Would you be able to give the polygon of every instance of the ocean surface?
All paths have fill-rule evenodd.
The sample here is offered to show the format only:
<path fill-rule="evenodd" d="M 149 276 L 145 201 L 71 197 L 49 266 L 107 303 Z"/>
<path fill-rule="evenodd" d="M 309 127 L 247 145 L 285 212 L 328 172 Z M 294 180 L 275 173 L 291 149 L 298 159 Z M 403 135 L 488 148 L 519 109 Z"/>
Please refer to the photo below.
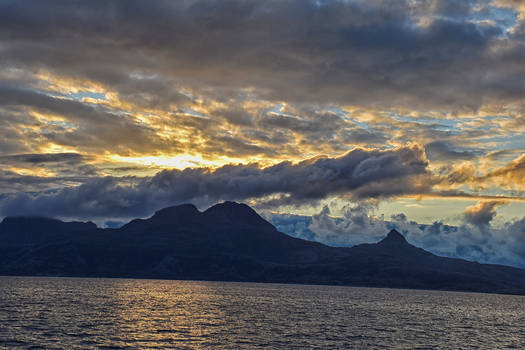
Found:
<path fill-rule="evenodd" d="M 525 349 L 525 297 L 515 296 L 445 292 L 302 285 L 120 279 L 50 278 L 27 277 L 0 277 L 0 348 L 15 349 L 238 349 L 266 348 L 271 349 L 308 349 L 319 348 L 338 349 L 383 348 L 408 349 L 493 349 L 506 348 Z"/>

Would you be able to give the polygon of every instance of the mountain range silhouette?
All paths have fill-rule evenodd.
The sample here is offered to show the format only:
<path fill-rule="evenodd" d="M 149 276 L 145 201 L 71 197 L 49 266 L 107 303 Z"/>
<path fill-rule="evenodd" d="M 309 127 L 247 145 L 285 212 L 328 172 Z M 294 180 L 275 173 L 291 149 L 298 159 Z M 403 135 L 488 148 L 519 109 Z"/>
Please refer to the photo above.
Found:
<path fill-rule="evenodd" d="M 64 222 L 56 219 L 33 217 L 6 217 L 0 224 L 0 275 L 108 277 L 210 280 L 318 284 L 467 291 L 518 294 L 525 294 L 525 270 L 506 266 L 482 264 L 459 259 L 440 257 L 412 245 L 396 230 L 390 231 L 384 239 L 374 244 L 363 244 L 348 248 L 327 246 L 320 243 L 295 238 L 280 232 L 247 205 L 233 202 L 224 202 L 201 212 L 193 205 L 187 204 L 161 209 L 148 219 L 136 219 L 117 229 L 102 229 L 90 222 Z"/>

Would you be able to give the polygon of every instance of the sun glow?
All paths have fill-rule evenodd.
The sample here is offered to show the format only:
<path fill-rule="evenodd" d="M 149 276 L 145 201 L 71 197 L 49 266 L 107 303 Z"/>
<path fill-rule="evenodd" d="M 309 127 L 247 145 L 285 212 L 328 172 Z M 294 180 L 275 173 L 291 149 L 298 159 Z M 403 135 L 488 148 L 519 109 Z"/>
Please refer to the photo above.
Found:
<path fill-rule="evenodd" d="M 202 156 L 198 155 L 181 154 L 174 156 L 148 156 L 130 157 L 115 155 L 108 156 L 110 160 L 118 162 L 139 164 L 146 166 L 151 166 L 163 168 L 173 168 L 178 169 L 202 167 L 208 167 L 215 168 L 233 162 L 229 159 L 207 160 L 202 158 Z"/>
<path fill-rule="evenodd" d="M 78 153 L 78 149 L 74 147 L 70 147 L 53 143 L 49 142 L 39 148 L 40 153 Z"/>
<path fill-rule="evenodd" d="M 43 168 L 37 167 L 39 168 L 27 168 L 13 167 L 9 167 L 5 169 L 5 170 L 16 174 L 22 176 L 32 176 L 48 178 L 57 176 L 57 174 L 53 172 Z"/>

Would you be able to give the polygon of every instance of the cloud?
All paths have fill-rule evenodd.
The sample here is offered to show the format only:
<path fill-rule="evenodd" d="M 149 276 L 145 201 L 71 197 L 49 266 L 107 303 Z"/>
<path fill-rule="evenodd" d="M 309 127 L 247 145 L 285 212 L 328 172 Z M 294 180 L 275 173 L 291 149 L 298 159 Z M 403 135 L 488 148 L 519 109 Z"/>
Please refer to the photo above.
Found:
<path fill-rule="evenodd" d="M 431 183 L 424 152 L 419 146 L 413 145 L 391 150 L 371 150 L 355 149 L 340 157 L 317 157 L 294 164 L 286 161 L 272 166 L 261 168 L 257 164 L 241 165 L 227 165 L 214 170 L 205 168 L 161 171 L 151 178 L 119 178 L 109 177 L 92 179 L 79 186 L 32 194 L 23 193 L 7 196 L 0 203 L 0 212 L 4 215 L 20 215 L 25 214 L 82 218 L 143 216 L 167 205 L 186 202 L 206 204 L 229 199 L 237 200 L 258 199 L 258 204 L 265 207 L 265 198 L 271 198 L 266 205 L 281 205 L 283 200 L 271 202 L 272 196 L 281 196 L 298 204 L 307 202 L 311 203 L 329 196 L 350 196 L 356 198 L 381 198 L 422 192 L 430 189 Z"/>
<path fill-rule="evenodd" d="M 522 243 L 525 241 L 525 217 L 523 218 L 507 224 L 504 230 L 508 233 L 505 237 L 505 242 L 507 242 L 510 252 L 514 255 L 521 257 L 525 260 L 525 244 Z M 525 267 L 525 262 L 520 265 Z"/>
<path fill-rule="evenodd" d="M 464 216 L 466 222 L 475 226 L 483 228 L 484 227 L 488 227 L 493 218 L 496 216 L 496 207 L 506 204 L 502 201 L 487 201 L 485 202 L 478 202 L 476 205 L 467 207 Z"/>
<path fill-rule="evenodd" d="M 0 163 L 18 163 L 22 164 L 27 163 L 31 164 L 52 163 L 60 163 L 75 164 L 83 161 L 84 157 L 83 155 L 75 153 L 56 153 L 46 154 L 39 153 L 35 154 L 18 154 L 7 156 L 0 156 Z"/>
<path fill-rule="evenodd" d="M 316 234 L 309 228 L 312 222 L 312 216 L 307 216 L 291 214 L 285 214 L 267 213 L 262 215 L 266 218 L 265 219 L 272 223 L 279 231 L 287 233 L 299 238 L 313 241 L 316 240 Z"/>
<path fill-rule="evenodd" d="M 372 213 L 377 207 L 378 202 L 374 200 L 366 199 L 355 201 L 353 205 L 348 205 L 343 208 L 343 217 L 332 217 L 329 208 L 327 205 L 317 214 L 313 215 L 311 223 L 308 227 L 314 234 L 314 240 L 337 246 L 346 246 L 364 243 L 372 243 L 377 241 L 382 238 L 384 234 L 388 229 L 385 221 L 372 215 Z"/>
<path fill-rule="evenodd" d="M 466 163 L 462 163 L 456 166 L 449 166 L 444 168 L 443 171 L 446 175 L 446 181 L 451 184 L 463 184 L 476 179 L 476 170 L 473 164 Z"/>
<path fill-rule="evenodd" d="M 76 153 L 30 153 L 26 154 L 15 154 L 4 156 L 0 156 L 0 166 L 3 168 L 0 171 L 0 193 L 8 193 L 41 191 L 49 189 L 80 184 L 92 178 L 100 176 L 97 169 L 89 163 L 92 157 Z"/>
<path fill-rule="evenodd" d="M 509 186 L 511 188 L 519 190 L 525 190 L 525 185 L 523 181 L 525 177 L 525 155 L 521 155 L 521 156 L 508 163 L 506 166 L 499 168 L 493 170 L 484 176 L 479 179 L 481 180 L 490 179 L 498 182 L 503 185 Z"/>
<path fill-rule="evenodd" d="M 29 139 L 33 136 L 42 143 L 39 144 L 53 143 L 65 146 L 78 148 L 88 151 L 97 151 L 103 149 L 111 149 L 115 152 L 126 154 L 133 152 L 145 152 L 163 149 L 169 151 L 178 149 L 179 143 L 174 139 L 168 140 L 159 136 L 151 126 L 141 123 L 128 114 L 98 106 L 84 103 L 74 100 L 61 98 L 23 88 L 0 84 L 0 104 L 14 108 L 19 108 L 26 113 L 34 111 L 48 117 L 46 121 L 35 117 L 27 121 L 32 130 L 39 129 L 23 138 Z"/>
<path fill-rule="evenodd" d="M 508 31 L 514 10 L 489 1 L 446 1 L 274 0 L 262 2 L 253 0 L 187 0 L 174 2 L 108 1 L 72 2 L 22 0 L 0 2 L 0 47 L 3 55 L 0 70 L 0 154 L 48 152 L 48 144 L 56 145 L 59 152 L 76 152 L 84 154 L 117 154 L 122 156 L 201 155 L 209 162 L 221 157 L 221 164 L 240 161 L 274 164 L 285 159 L 300 160 L 319 154 L 335 156 L 357 147 L 390 148 L 412 142 L 425 143 L 430 161 L 467 160 L 477 156 L 480 149 L 499 147 L 510 133 L 509 128 L 497 127 L 490 117 L 464 115 L 495 105 L 500 116 L 517 110 L 513 104 L 522 103 L 523 46 L 520 38 Z M 479 142 L 498 136 L 489 147 L 479 146 Z M 468 124 L 469 117 L 483 125 Z"/>
<path fill-rule="evenodd" d="M 465 160 L 469 160 L 473 159 L 482 154 L 481 150 L 468 150 L 457 147 L 451 143 L 446 141 L 434 141 L 425 145 L 425 149 L 427 156 L 430 160 L 441 160 L 448 161 Z"/>
<path fill-rule="evenodd" d="M 340 1 L 288 0 L 284 1 L 206 0 L 140 2 L 98 1 L 64 3 L 50 0 L 44 5 L 38 1 L 20 1 L 4 1 L 0 6 L 0 20 L 3 24 L 0 34 L 4 66 L 44 69 L 62 75 L 86 78 L 104 85 L 142 106 L 170 105 L 169 101 L 183 101 L 185 95 L 172 86 L 188 86 L 198 91 L 221 90 L 221 96 L 233 96 L 243 89 L 254 88 L 259 98 L 281 101 L 382 105 L 476 107 L 491 99 L 513 101 L 521 98 L 519 77 L 525 73 L 524 68 L 512 63 L 522 59 L 518 37 L 506 35 L 506 22 L 497 17 L 498 11 L 490 12 L 493 21 L 478 21 L 487 11 L 487 1 L 468 1 L 460 4 L 448 1 L 417 2 L 409 1 Z M 129 78 L 132 71 L 135 77 L 152 77 L 138 81 Z"/>

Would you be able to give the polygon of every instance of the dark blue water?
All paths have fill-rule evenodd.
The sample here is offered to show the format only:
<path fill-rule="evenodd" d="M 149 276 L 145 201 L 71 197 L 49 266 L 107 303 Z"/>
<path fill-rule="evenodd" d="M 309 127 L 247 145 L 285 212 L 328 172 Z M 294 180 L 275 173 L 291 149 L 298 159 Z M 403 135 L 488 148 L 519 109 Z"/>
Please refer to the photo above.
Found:
<path fill-rule="evenodd" d="M 249 349 L 262 347 L 274 349 L 347 348 L 392 348 L 487 349 L 508 348 L 525 349 L 525 297 L 498 295 L 321 286 L 179 281 L 102 279 L 0 277 L 0 348 L 90 349 L 164 349 L 168 348 L 185 349 Z"/>

